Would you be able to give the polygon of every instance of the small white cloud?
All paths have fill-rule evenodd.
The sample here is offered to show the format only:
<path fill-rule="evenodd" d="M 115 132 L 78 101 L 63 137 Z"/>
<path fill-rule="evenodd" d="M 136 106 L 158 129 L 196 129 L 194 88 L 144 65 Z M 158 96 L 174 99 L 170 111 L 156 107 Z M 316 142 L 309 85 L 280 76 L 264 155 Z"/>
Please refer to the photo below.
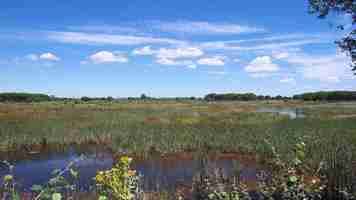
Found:
<path fill-rule="evenodd" d="M 237 58 L 233 59 L 233 62 L 237 62 L 235 63 L 241 62 L 241 60 Z"/>
<path fill-rule="evenodd" d="M 55 61 L 59 61 L 60 59 L 59 57 L 52 53 L 44 53 L 42 54 L 38 57 L 42 60 Z"/>
<path fill-rule="evenodd" d="M 179 65 L 179 62 L 175 60 L 167 58 L 159 58 L 155 61 L 159 64 L 166 65 Z"/>
<path fill-rule="evenodd" d="M 278 59 L 284 59 L 290 56 L 291 55 L 287 52 L 280 52 L 276 53 L 273 53 L 273 58 Z"/>
<path fill-rule="evenodd" d="M 30 54 L 24 57 L 27 59 L 33 61 L 38 61 L 39 60 L 39 56 L 36 54 Z"/>
<path fill-rule="evenodd" d="M 197 67 L 195 63 L 194 65 L 194 62 L 190 60 L 178 60 L 167 58 L 157 58 L 156 61 L 156 63 L 163 65 L 174 66 L 185 66 L 189 68 L 194 69 Z"/>
<path fill-rule="evenodd" d="M 111 52 L 107 51 L 100 51 L 90 56 L 89 59 L 91 61 L 95 64 L 106 63 L 111 63 L 115 62 L 124 63 L 128 62 L 128 58 L 125 56 L 124 55 Z"/>
<path fill-rule="evenodd" d="M 212 57 L 202 58 L 197 61 L 198 63 L 198 64 L 202 65 L 217 66 L 224 66 L 225 64 L 225 57 L 221 56 L 216 56 Z"/>
<path fill-rule="evenodd" d="M 135 49 L 132 53 L 135 55 L 152 55 L 156 53 L 156 51 L 152 49 L 151 48 L 150 46 L 146 46 L 144 47 Z"/>
<path fill-rule="evenodd" d="M 273 63 L 271 57 L 267 56 L 261 56 L 263 57 L 258 57 L 251 61 L 249 65 L 245 67 L 245 71 L 251 73 L 267 73 L 279 71 L 279 67 L 278 65 Z"/>

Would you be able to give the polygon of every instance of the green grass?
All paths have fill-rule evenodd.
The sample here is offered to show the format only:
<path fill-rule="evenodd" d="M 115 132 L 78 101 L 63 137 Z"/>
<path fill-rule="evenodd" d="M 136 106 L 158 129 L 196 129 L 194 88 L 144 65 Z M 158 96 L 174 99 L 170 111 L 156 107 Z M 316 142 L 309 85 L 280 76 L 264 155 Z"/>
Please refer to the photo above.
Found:
<path fill-rule="evenodd" d="M 230 102 L 212 103 L 188 101 L 184 102 L 159 102 L 155 101 L 137 102 L 99 102 L 80 103 L 79 104 L 58 102 L 26 104 L 0 104 L 0 125 L 1 149 L 6 150 L 17 147 L 23 144 L 40 144 L 45 137 L 48 143 L 62 144 L 95 142 L 108 144 L 115 150 L 133 153 L 143 153 L 153 149 L 162 152 L 176 152 L 206 148 L 216 151 L 226 151 L 256 153 L 261 154 L 268 153 L 268 147 L 264 144 L 266 139 L 274 145 L 281 153 L 285 159 L 289 159 L 290 149 L 300 137 L 304 138 L 308 147 L 308 155 L 311 160 L 319 161 L 327 149 L 341 144 L 353 147 L 356 143 L 356 118 L 351 115 L 356 114 L 355 104 L 330 104 L 326 105 L 283 102 Z M 292 120 L 284 116 L 278 116 L 273 114 L 252 112 L 259 106 L 294 106 L 305 107 L 308 118 Z M 344 115 L 346 114 L 352 117 L 339 118 L 334 116 Z"/>

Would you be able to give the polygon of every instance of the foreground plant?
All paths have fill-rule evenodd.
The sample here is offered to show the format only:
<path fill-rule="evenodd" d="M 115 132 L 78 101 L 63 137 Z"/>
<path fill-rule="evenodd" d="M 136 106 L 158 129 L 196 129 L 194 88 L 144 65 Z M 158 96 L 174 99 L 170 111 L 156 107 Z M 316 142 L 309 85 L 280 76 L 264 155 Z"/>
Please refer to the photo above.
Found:
<path fill-rule="evenodd" d="M 73 199 L 73 197 L 69 194 L 75 192 L 76 192 L 77 185 L 76 184 L 76 179 L 77 181 L 79 177 L 79 173 L 75 168 L 75 164 L 80 161 L 84 159 L 84 156 L 82 156 L 77 159 L 71 162 L 63 169 L 59 169 L 55 170 L 52 172 L 53 176 L 46 184 L 42 185 L 33 185 L 31 188 L 32 192 L 34 192 L 35 196 L 33 199 L 36 200 L 56 200 L 69 199 Z M 70 177 L 70 179 L 65 178 L 65 173 L 69 173 Z M 64 196 L 67 195 L 69 196 Z"/>
<path fill-rule="evenodd" d="M 124 157 L 119 158 L 118 162 L 110 170 L 97 172 L 95 179 L 97 186 L 99 194 L 99 200 L 131 200 L 139 198 L 139 177 L 135 171 L 130 169 L 130 163 L 132 162 L 132 158 L 126 156 L 122 156 Z"/>

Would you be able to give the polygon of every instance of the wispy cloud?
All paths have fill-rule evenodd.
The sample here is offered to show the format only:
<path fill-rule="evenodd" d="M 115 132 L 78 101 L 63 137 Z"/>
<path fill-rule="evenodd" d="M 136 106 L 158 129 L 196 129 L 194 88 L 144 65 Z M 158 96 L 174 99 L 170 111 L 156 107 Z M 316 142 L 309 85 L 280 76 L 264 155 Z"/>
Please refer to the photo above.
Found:
<path fill-rule="evenodd" d="M 100 51 L 94 54 L 89 56 L 88 60 L 95 64 L 110 63 L 118 62 L 119 63 L 124 63 L 128 62 L 128 58 L 124 55 L 120 53 L 118 53 L 107 51 Z M 85 60 L 82 64 L 84 64 Z"/>
<path fill-rule="evenodd" d="M 24 57 L 28 60 L 35 61 L 43 60 L 46 61 L 59 61 L 61 60 L 58 56 L 53 53 L 47 52 L 48 53 L 36 54 L 29 54 Z"/>
<path fill-rule="evenodd" d="M 197 63 L 201 65 L 218 66 L 223 66 L 225 65 L 225 61 L 226 57 L 222 56 L 216 56 L 212 57 L 208 57 L 202 58 L 197 61 Z"/>
<path fill-rule="evenodd" d="M 267 31 L 263 28 L 259 28 L 252 26 L 248 26 L 236 24 L 228 23 L 216 23 L 200 21 L 178 21 L 174 22 L 162 22 L 154 23 L 153 27 L 161 31 L 168 32 L 177 32 L 195 34 L 206 35 L 210 34 L 221 35 L 227 35 L 231 34 L 232 35 L 236 34 L 249 33 L 263 32 Z"/>
<path fill-rule="evenodd" d="M 295 85 L 296 84 L 296 80 L 294 78 L 288 77 L 284 77 L 286 78 L 283 78 L 279 81 L 282 83 L 286 83 Z"/>
<path fill-rule="evenodd" d="M 292 66 L 297 67 L 297 71 L 301 74 L 303 78 L 307 79 L 318 80 L 322 82 L 336 83 L 348 78 L 348 75 L 352 72 L 349 66 L 350 60 L 345 54 L 339 52 L 335 54 L 323 55 L 311 55 L 303 53 L 291 53 L 287 56 L 282 59 L 287 62 Z"/>
<path fill-rule="evenodd" d="M 74 26 L 70 26 L 69 25 L 68 30 L 75 31 L 87 32 L 102 33 L 108 33 L 112 34 L 113 33 L 138 33 L 141 31 L 136 28 L 127 26 L 118 26 L 112 25 L 103 24 L 99 25 L 86 25 Z"/>
<path fill-rule="evenodd" d="M 86 33 L 84 32 L 47 32 L 46 37 L 50 40 L 66 43 L 82 44 L 91 45 L 131 45 L 154 44 L 163 44 L 178 45 L 182 45 L 186 43 L 185 41 L 167 38 L 153 37 L 135 36 L 131 35 L 109 34 Z"/>
<path fill-rule="evenodd" d="M 334 37 L 329 35 L 321 34 L 287 34 L 283 35 L 280 35 L 264 37 L 239 40 L 217 41 L 213 41 L 200 43 L 200 47 L 204 49 L 218 49 L 223 50 L 244 51 L 267 50 L 278 50 L 282 48 L 300 47 L 304 45 L 326 43 L 332 43 Z"/>

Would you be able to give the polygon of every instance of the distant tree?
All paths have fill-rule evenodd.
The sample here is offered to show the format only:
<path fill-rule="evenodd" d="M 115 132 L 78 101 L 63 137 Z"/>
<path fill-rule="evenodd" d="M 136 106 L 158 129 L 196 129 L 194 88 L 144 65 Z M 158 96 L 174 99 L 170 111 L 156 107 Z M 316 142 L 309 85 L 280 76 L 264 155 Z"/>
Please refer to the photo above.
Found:
<path fill-rule="evenodd" d="M 86 102 L 91 100 L 91 98 L 84 96 L 85 97 L 81 97 L 81 101 L 85 101 Z"/>
<path fill-rule="evenodd" d="M 324 18 L 332 12 L 339 14 L 347 14 L 351 15 L 352 19 L 352 30 L 349 34 L 337 41 L 336 42 L 340 48 L 348 53 L 351 58 L 352 62 L 351 66 L 356 76 L 356 27 L 354 26 L 356 23 L 356 1 L 352 0 L 309 0 L 310 13 L 317 14 L 319 18 Z M 345 26 L 343 23 L 337 26 L 338 29 L 344 30 Z"/>
<path fill-rule="evenodd" d="M 0 101 L 5 102 L 34 102 L 49 101 L 51 100 L 50 96 L 46 95 L 46 94 L 28 93 L 0 93 Z"/>
<path fill-rule="evenodd" d="M 105 99 L 108 101 L 113 101 L 115 99 L 113 97 L 109 96 Z"/>
<path fill-rule="evenodd" d="M 148 98 L 145 94 L 141 94 L 140 99 L 143 100 L 144 100 Z"/>

